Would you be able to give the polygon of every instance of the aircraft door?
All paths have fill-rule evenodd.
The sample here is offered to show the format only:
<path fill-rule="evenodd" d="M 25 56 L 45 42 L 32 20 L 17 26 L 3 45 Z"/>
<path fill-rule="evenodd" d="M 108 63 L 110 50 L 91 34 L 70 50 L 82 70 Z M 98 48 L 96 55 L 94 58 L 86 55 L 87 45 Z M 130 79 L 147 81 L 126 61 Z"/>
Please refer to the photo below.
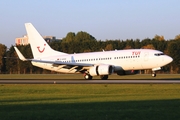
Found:
<path fill-rule="evenodd" d="M 145 62 L 148 61 L 149 57 L 149 53 L 147 52 L 145 52 L 144 55 L 144 60 Z"/>
<path fill-rule="evenodd" d="M 149 59 L 149 52 L 144 52 L 144 54 L 142 54 L 142 60 L 141 58 L 142 62 L 141 61 L 142 68 L 146 68 L 149 64 L 147 63 Z"/>

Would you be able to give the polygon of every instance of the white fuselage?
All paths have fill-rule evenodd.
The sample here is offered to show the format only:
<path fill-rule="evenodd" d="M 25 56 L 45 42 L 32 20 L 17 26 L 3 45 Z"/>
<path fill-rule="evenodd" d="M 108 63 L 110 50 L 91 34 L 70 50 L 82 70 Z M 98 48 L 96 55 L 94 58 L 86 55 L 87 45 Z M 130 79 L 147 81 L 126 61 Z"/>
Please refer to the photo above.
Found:
<path fill-rule="evenodd" d="M 46 58 L 41 58 L 42 60 L 59 61 L 67 63 L 85 63 L 97 65 L 104 64 L 113 65 L 114 67 L 114 71 L 116 72 L 120 70 L 134 70 L 151 69 L 155 69 L 163 66 L 171 62 L 172 60 L 172 58 L 168 56 L 163 54 L 161 51 L 145 49 L 131 49 L 127 50 L 117 50 L 113 51 L 95 52 L 87 53 L 73 54 L 61 55 L 57 55 Z M 66 65 L 62 65 L 58 66 L 48 63 L 32 62 L 33 65 L 46 69 L 63 73 L 75 73 L 77 72 L 76 69 L 67 69 L 63 67 Z"/>

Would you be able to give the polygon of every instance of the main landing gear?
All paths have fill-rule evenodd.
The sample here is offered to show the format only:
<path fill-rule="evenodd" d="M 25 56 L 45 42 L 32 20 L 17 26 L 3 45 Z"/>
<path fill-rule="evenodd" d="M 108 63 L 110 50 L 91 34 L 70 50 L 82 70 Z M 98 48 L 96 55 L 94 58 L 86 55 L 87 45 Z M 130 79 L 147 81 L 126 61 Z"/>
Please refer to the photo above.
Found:
<path fill-rule="evenodd" d="M 85 73 L 84 76 L 85 79 L 88 80 L 92 80 L 93 77 L 90 75 Z"/>
<path fill-rule="evenodd" d="M 92 80 L 93 77 L 89 74 L 85 73 L 84 74 L 84 78 L 87 80 Z M 107 80 L 108 79 L 108 75 L 100 75 L 101 80 Z"/>
<path fill-rule="evenodd" d="M 108 79 L 108 75 L 102 75 L 100 76 L 101 80 L 107 80 Z"/>
<path fill-rule="evenodd" d="M 156 77 L 156 72 L 154 70 L 152 73 L 152 77 Z"/>

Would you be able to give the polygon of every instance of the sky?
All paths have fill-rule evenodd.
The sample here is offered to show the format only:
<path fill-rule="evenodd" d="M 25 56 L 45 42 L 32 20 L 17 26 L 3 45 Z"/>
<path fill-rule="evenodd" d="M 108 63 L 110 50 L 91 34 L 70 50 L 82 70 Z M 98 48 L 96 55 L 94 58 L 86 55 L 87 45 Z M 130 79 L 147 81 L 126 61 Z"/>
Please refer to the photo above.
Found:
<path fill-rule="evenodd" d="M 23 24 L 29 22 L 33 24 L 40 34 L 44 36 L 56 36 L 56 38 L 62 38 L 66 36 L 68 32 L 75 32 L 84 31 L 92 35 L 98 40 L 108 40 L 106 39 L 114 40 L 118 39 L 122 40 L 131 39 L 138 39 L 142 40 L 146 38 L 154 38 L 155 35 L 163 35 L 166 40 L 175 38 L 175 36 L 180 34 L 180 0 L 0 0 L 0 43 L 5 45 L 8 47 L 15 44 L 15 38 L 21 37 L 27 33 Z"/>

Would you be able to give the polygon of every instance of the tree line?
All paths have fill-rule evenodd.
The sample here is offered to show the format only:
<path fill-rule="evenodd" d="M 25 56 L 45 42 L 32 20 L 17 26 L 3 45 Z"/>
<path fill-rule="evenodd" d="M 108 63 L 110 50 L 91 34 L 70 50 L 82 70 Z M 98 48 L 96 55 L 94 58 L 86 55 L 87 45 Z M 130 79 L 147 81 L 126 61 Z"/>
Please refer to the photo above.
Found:
<path fill-rule="evenodd" d="M 159 50 L 172 57 L 173 58 L 173 62 L 165 66 L 160 72 L 163 73 L 171 73 L 175 74 L 180 73 L 180 35 L 178 35 L 173 39 L 169 40 L 165 40 L 163 36 L 156 35 L 154 38 L 150 39 L 151 38 L 146 38 L 142 40 L 137 39 L 117 40 L 106 40 L 104 41 L 100 40 L 96 40 L 93 36 L 86 32 L 81 31 L 76 34 L 72 32 L 69 32 L 66 36 L 66 37 L 61 40 L 56 40 L 48 43 L 52 48 L 58 51 L 69 53 L 93 52 L 98 51 L 102 51 L 102 50 L 106 51 L 113 50 L 134 49 L 154 49 Z M 55 72 L 42 69 L 34 66 L 29 62 L 24 62 L 18 59 L 18 57 L 15 51 L 13 46 L 11 46 L 7 51 L 7 49 L 6 45 L 0 44 L 0 73 L 3 74 L 30 74 L 51 73 L 55 73 Z M 22 46 L 24 45 L 17 45 L 18 48 L 26 58 L 33 58 L 32 51 L 31 53 L 30 45 Z"/>

